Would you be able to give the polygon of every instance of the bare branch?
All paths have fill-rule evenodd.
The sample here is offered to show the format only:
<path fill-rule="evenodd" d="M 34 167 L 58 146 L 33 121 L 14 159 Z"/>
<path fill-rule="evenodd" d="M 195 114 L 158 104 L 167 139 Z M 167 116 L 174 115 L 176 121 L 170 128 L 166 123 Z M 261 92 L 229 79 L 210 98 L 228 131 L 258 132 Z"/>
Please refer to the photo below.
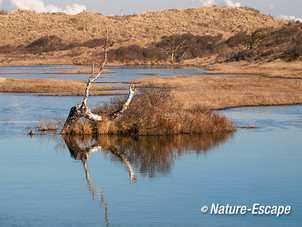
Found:
<path fill-rule="evenodd" d="M 102 74 L 107 61 L 108 51 L 109 42 L 108 33 L 108 28 L 106 28 L 106 38 L 104 48 L 104 59 L 102 64 L 97 75 L 94 78 L 94 63 L 92 66 L 92 73 L 89 78 L 86 86 L 85 95 L 83 101 L 83 105 L 87 105 L 86 104 L 89 94 L 89 90 L 91 86 L 92 83 Z"/>
<path fill-rule="evenodd" d="M 62 134 L 66 133 L 66 129 L 70 128 L 70 126 L 81 118 L 83 117 L 88 119 L 92 121 L 103 121 L 105 117 L 106 117 L 111 120 L 115 119 L 127 109 L 133 97 L 136 90 L 136 86 L 134 85 L 130 85 L 128 98 L 124 104 L 120 106 L 120 108 L 116 111 L 106 116 L 103 116 L 92 113 L 92 112 L 89 107 L 88 107 L 82 103 L 75 106 L 70 109 L 70 112 L 65 123 L 61 132 Z"/>
<path fill-rule="evenodd" d="M 108 30 L 106 27 L 106 39 L 104 47 L 104 59 L 98 72 L 96 76 L 95 75 L 94 68 L 94 64 L 92 64 L 92 73 L 89 77 L 87 83 L 85 91 L 85 95 L 82 103 L 75 106 L 71 108 L 68 116 L 61 132 L 63 134 L 67 132 L 66 129 L 69 129 L 71 125 L 83 117 L 88 119 L 92 121 L 103 121 L 104 117 L 93 113 L 92 112 L 87 106 L 86 104 L 89 96 L 89 90 L 91 86 L 92 83 L 102 74 L 107 61 L 108 53 L 109 42 L 108 39 Z M 116 111 L 106 116 L 107 117 L 112 120 L 113 119 L 117 117 L 126 110 L 130 103 L 133 97 L 136 87 L 135 85 L 131 85 L 129 88 L 129 95 L 127 101 Z"/>
<path fill-rule="evenodd" d="M 106 116 L 110 119 L 112 119 L 116 118 L 126 110 L 130 103 L 133 97 L 136 90 L 136 86 L 134 85 L 130 85 L 129 88 L 129 94 L 126 102 L 122 105 L 120 107 L 118 110 Z"/>

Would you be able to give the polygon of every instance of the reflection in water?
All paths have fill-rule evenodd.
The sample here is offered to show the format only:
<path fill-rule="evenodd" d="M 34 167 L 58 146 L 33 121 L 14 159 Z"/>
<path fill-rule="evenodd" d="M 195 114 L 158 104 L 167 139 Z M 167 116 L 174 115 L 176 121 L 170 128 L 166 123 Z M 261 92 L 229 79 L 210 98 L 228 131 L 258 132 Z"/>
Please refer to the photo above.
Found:
<path fill-rule="evenodd" d="M 111 150 L 116 150 L 123 154 L 135 169 L 138 170 L 141 175 L 151 178 L 168 175 L 170 172 L 174 159 L 180 156 L 188 153 L 205 154 L 215 147 L 224 143 L 233 134 L 218 134 L 216 135 L 188 135 L 166 136 L 156 136 L 148 137 L 146 136 L 134 138 L 128 137 L 111 137 L 113 136 L 106 137 L 102 136 L 97 139 L 97 143 L 102 147 L 102 151 L 114 161 L 116 160 L 116 155 Z"/>
<path fill-rule="evenodd" d="M 105 221 L 108 227 L 109 226 L 108 211 L 108 205 L 104 198 L 104 196 L 103 192 L 100 187 L 95 186 L 92 182 L 90 178 L 90 175 L 89 170 L 87 164 L 87 160 L 88 158 L 92 153 L 100 151 L 101 147 L 96 144 L 89 144 L 90 140 L 89 139 L 87 144 L 87 140 L 82 140 L 76 137 L 70 137 L 64 136 L 63 138 L 71 155 L 74 159 L 82 161 L 83 166 L 85 171 L 86 179 L 89 190 L 92 196 L 93 201 L 95 201 L 97 195 L 100 201 L 104 204 L 105 214 Z"/>
<path fill-rule="evenodd" d="M 164 136 L 150 136 L 134 137 L 101 136 L 97 138 L 93 138 L 88 136 L 63 136 L 64 140 L 72 156 L 77 160 L 81 160 L 85 166 L 88 157 L 95 152 L 102 151 L 106 157 L 115 162 L 122 162 L 128 169 L 130 177 L 130 183 L 135 183 L 137 179 L 134 169 L 138 170 L 141 175 L 153 178 L 159 175 L 166 175 L 170 173 L 171 167 L 175 158 L 188 153 L 193 153 L 197 155 L 201 154 L 205 154 L 214 148 L 221 145 L 234 134 L 231 133 L 226 133 L 222 134 L 190 135 Z"/>
<path fill-rule="evenodd" d="M 104 198 L 104 194 L 100 187 L 95 186 L 90 179 L 87 162 L 88 158 L 92 153 L 101 151 L 114 162 L 121 162 L 128 168 L 130 183 L 136 183 L 137 179 L 134 169 L 137 169 L 141 175 L 153 178 L 159 175 L 165 175 L 169 173 L 174 159 L 180 156 L 188 153 L 205 154 L 215 147 L 222 145 L 228 139 L 233 136 L 232 132 L 227 134 L 203 135 L 155 136 L 149 137 L 146 136 L 133 138 L 129 137 L 103 136 L 96 138 L 81 136 L 63 136 L 64 141 L 70 153 L 73 158 L 82 162 L 85 172 L 88 187 L 94 202 L 96 198 L 101 201 L 104 206 L 105 212 L 105 221 L 109 226 L 108 209 L 108 205 Z"/>

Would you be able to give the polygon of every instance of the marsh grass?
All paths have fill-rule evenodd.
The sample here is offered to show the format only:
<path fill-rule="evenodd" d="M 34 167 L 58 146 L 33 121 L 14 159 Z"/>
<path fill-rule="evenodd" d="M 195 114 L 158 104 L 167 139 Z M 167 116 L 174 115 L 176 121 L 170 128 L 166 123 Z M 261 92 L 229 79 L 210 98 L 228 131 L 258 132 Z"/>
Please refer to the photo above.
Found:
<path fill-rule="evenodd" d="M 20 79 L 0 78 L 0 92 L 24 93 L 38 93 L 44 95 L 58 95 L 56 96 L 65 95 L 80 96 L 84 95 L 85 88 L 86 86 L 86 82 L 82 81 L 65 80 L 45 79 Z M 107 94 L 103 91 L 115 90 L 120 88 L 110 86 L 94 85 L 91 88 L 91 95 L 98 94 Z"/>
<path fill-rule="evenodd" d="M 163 88 L 171 88 L 171 94 L 183 108 L 183 109 L 188 110 L 195 108 L 196 105 L 205 105 L 212 109 L 222 109 L 235 107 L 248 106 L 280 105 L 301 104 L 302 102 L 302 81 L 299 80 L 295 81 L 273 78 L 267 78 L 255 76 L 238 76 L 222 77 L 218 76 L 214 77 L 192 77 L 178 76 L 176 77 L 147 78 L 136 81 L 138 86 L 144 87 L 150 85 Z"/>
<path fill-rule="evenodd" d="M 207 70 L 208 69 L 212 70 L 206 73 L 208 74 L 240 74 L 257 75 L 261 75 L 267 77 L 275 78 L 298 79 L 302 79 L 302 66 L 301 61 L 290 62 L 280 61 L 282 60 L 277 60 L 272 62 L 263 62 L 259 63 L 243 61 L 236 62 L 220 63 L 215 64 L 207 66 Z"/>
<path fill-rule="evenodd" d="M 84 135 L 89 135 L 94 134 L 94 128 L 92 124 L 86 119 L 80 119 L 79 121 L 72 125 L 71 129 L 69 130 L 73 133 L 71 134 Z"/>
<path fill-rule="evenodd" d="M 104 121 L 96 123 L 84 120 L 74 124 L 67 133 L 77 135 L 88 134 L 103 135 L 107 134 L 116 135 L 165 135 L 188 134 L 198 134 L 215 133 L 230 132 L 235 130 L 234 124 L 225 117 L 211 110 L 205 106 L 197 105 L 190 109 L 185 110 L 178 101 L 171 95 L 171 91 L 168 89 L 150 88 L 141 88 L 138 94 L 133 99 L 127 110 L 119 117 L 114 120 L 105 119 Z M 115 98 L 111 100 L 111 102 L 95 109 L 93 112 L 103 115 L 105 115 L 117 109 L 124 100 Z"/>
<path fill-rule="evenodd" d="M 55 115 L 54 117 L 42 118 L 40 118 L 39 123 L 36 127 L 37 130 L 40 131 L 56 131 L 64 125 L 65 120 L 64 116 L 60 115 Z"/>
<path fill-rule="evenodd" d="M 66 70 L 58 72 L 45 73 L 48 74 L 91 74 L 92 72 L 92 68 L 75 68 L 77 69 Z M 103 70 L 102 74 L 109 73 L 114 73 L 111 71 L 107 70 Z"/>

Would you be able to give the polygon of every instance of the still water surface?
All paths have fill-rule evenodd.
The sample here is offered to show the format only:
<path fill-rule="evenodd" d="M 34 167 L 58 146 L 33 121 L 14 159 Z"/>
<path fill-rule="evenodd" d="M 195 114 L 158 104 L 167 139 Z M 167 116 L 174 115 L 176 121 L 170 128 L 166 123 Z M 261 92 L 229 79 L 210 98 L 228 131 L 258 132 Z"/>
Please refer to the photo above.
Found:
<path fill-rule="evenodd" d="M 237 108 L 221 111 L 239 126 L 255 124 L 260 127 L 253 129 L 239 129 L 236 133 L 223 135 L 151 137 L 128 138 L 102 137 L 93 139 L 84 137 L 62 137 L 58 135 L 37 136 L 31 137 L 26 135 L 29 127 L 34 127 L 40 118 L 60 114 L 67 116 L 70 107 L 81 102 L 82 97 L 40 97 L 28 95 L 0 94 L 0 161 L 0 226 L 167 226 L 301 226 L 302 220 L 302 174 L 302 106 L 262 107 Z M 252 206 L 253 202 L 265 205 L 288 205 L 292 207 L 291 215 L 280 217 L 248 214 L 244 215 L 222 216 L 201 213 L 200 208 L 205 205 L 209 206 L 213 203 Z M 90 106 L 108 101 L 110 97 L 90 97 Z M 126 69 L 118 68 L 125 74 L 132 74 Z M 154 73 L 151 68 L 145 73 Z"/>

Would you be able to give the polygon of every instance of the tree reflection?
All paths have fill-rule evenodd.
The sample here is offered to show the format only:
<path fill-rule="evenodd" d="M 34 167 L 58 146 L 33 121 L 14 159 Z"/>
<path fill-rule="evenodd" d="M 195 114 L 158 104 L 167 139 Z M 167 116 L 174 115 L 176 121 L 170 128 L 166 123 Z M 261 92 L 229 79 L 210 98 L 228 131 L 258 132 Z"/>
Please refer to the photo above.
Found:
<path fill-rule="evenodd" d="M 99 145 L 91 143 L 91 138 L 85 137 L 82 138 L 78 137 L 74 137 L 68 136 L 70 137 L 63 136 L 63 138 L 69 151 L 71 155 L 74 159 L 82 161 L 82 162 L 85 172 L 86 177 L 87 185 L 92 196 L 93 201 L 95 201 L 97 196 L 104 206 L 105 212 L 105 221 L 107 226 L 109 226 L 108 209 L 108 205 L 104 198 L 104 196 L 103 192 L 100 187 L 94 185 L 91 180 L 90 177 L 90 173 L 88 168 L 87 161 L 88 158 L 92 153 L 100 151 L 101 147 Z"/>
<path fill-rule="evenodd" d="M 122 162 L 128 169 L 130 177 L 130 183 L 135 183 L 137 179 L 134 169 L 138 170 L 141 175 L 150 177 L 151 178 L 158 176 L 169 174 L 174 160 L 178 157 L 188 153 L 197 155 L 206 154 L 212 149 L 221 145 L 233 135 L 232 133 L 226 133 L 222 134 L 190 135 L 164 136 L 155 136 L 149 137 L 145 136 L 139 137 L 129 137 L 103 136 L 95 138 L 84 136 L 62 136 L 72 157 L 83 162 L 86 174 L 89 176 L 89 172 L 87 168 L 87 159 L 92 153 L 101 151 L 114 162 Z"/>
<path fill-rule="evenodd" d="M 234 134 L 228 133 L 226 134 L 188 135 L 166 136 L 155 136 L 149 137 L 145 136 L 132 138 L 133 137 L 102 136 L 95 138 L 84 136 L 63 136 L 64 141 L 70 153 L 73 158 L 82 162 L 85 172 L 88 187 L 94 201 L 97 199 L 101 201 L 105 209 L 105 221 L 109 226 L 108 209 L 108 205 L 104 198 L 104 194 L 100 187 L 95 186 L 92 182 L 90 178 L 87 162 L 90 155 L 95 152 L 102 152 L 108 158 L 115 162 L 123 163 L 128 170 L 130 183 L 137 183 L 137 176 L 134 170 L 138 171 L 140 175 L 152 178 L 169 174 L 171 170 L 174 160 L 181 156 L 186 154 L 205 155 L 214 148 L 223 144 Z"/>
<path fill-rule="evenodd" d="M 176 158 L 185 154 L 194 154 L 198 155 L 202 154 L 206 154 L 212 149 L 223 144 L 226 140 L 233 135 L 229 133 L 227 134 L 205 135 L 195 135 L 159 136 L 155 136 L 149 137 L 145 136 L 133 138 L 129 137 L 120 137 L 104 136 L 97 138 L 97 143 L 101 146 L 104 153 L 110 155 L 112 160 L 115 161 L 116 157 L 112 151 L 114 149 L 122 153 L 136 170 L 142 175 L 151 178 L 168 175 L 170 173 L 173 163 Z"/>
<path fill-rule="evenodd" d="M 232 133 L 226 133 L 222 134 L 190 135 L 164 136 L 153 136 L 149 137 L 145 136 L 139 137 L 129 137 L 103 136 L 95 138 L 84 136 L 63 136 L 66 145 L 69 150 L 72 157 L 83 162 L 86 174 L 90 172 L 86 170 L 87 166 L 87 159 L 92 153 L 100 151 L 104 153 L 105 157 L 109 157 L 113 162 L 122 162 L 128 169 L 130 177 L 130 183 L 135 183 L 137 179 L 134 169 L 138 170 L 141 175 L 153 178 L 155 177 L 169 174 L 174 160 L 178 157 L 188 153 L 197 155 L 206 154 L 212 149 L 221 145 L 233 135 Z"/>

